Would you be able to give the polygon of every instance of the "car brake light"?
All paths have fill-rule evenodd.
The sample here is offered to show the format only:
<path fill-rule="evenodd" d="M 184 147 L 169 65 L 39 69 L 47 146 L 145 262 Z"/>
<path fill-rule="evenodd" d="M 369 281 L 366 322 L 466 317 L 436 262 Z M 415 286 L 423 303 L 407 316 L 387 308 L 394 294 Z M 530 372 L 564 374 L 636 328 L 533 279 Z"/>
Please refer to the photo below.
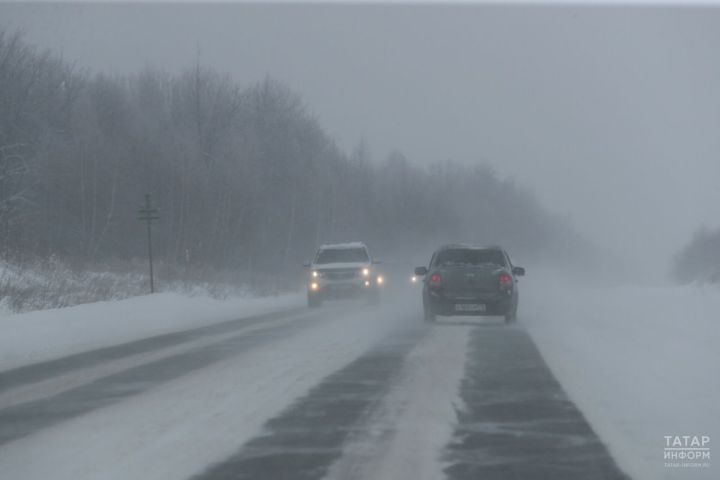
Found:
<path fill-rule="evenodd" d="M 501 274 L 499 277 L 499 284 L 500 288 L 511 288 L 513 283 L 512 278 L 510 275 L 506 274 Z"/>
<path fill-rule="evenodd" d="M 429 285 L 433 287 L 439 287 L 441 284 L 441 276 L 438 274 L 433 274 L 432 276 L 431 274 L 429 281 Z"/>

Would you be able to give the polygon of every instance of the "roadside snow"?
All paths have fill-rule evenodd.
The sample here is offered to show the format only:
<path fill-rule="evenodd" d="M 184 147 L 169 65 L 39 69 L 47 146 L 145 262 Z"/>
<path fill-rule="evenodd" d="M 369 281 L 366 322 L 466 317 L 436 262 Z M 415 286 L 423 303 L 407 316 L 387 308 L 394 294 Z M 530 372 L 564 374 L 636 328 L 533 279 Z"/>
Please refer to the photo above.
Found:
<path fill-rule="evenodd" d="M 303 306 L 303 295 L 296 294 L 259 298 L 239 298 L 224 300 L 217 300 L 206 297 L 191 297 L 173 293 L 161 293 L 122 300 L 92 303 L 71 307 L 0 316 L 0 371 L 80 352 L 136 340 L 147 337 L 211 324 L 251 315 Z"/>
<path fill-rule="evenodd" d="M 550 276 L 530 272 L 523 282 L 520 322 L 525 324 L 548 364 L 566 391 L 582 411 L 620 466 L 636 480 L 720 478 L 720 463 L 710 461 L 710 467 L 667 467 L 663 458 L 666 435 L 706 435 L 716 442 L 720 439 L 720 383 L 718 375 L 720 364 L 720 290 L 710 287 L 657 287 L 627 286 L 611 288 L 586 288 L 549 281 Z"/>

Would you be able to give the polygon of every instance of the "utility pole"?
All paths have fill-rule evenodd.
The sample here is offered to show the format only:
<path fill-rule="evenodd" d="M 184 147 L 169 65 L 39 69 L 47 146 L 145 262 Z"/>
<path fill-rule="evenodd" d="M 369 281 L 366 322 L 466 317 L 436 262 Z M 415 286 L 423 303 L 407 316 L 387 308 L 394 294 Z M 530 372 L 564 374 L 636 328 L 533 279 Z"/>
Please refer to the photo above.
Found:
<path fill-rule="evenodd" d="M 139 214 L 138 219 L 146 222 L 147 226 L 148 250 L 150 274 L 150 290 L 152 294 L 154 292 L 153 256 L 152 247 L 151 226 L 153 222 L 159 220 L 158 209 L 151 207 L 151 201 L 150 194 L 145 194 L 145 205 L 138 210 Z"/>

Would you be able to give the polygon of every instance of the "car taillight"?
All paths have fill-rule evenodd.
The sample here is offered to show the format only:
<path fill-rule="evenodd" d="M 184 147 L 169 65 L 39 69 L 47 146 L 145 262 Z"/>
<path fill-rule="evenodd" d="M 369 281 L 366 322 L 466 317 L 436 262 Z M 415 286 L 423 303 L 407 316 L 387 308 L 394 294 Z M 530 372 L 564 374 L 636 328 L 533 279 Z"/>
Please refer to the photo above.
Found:
<path fill-rule="evenodd" d="M 434 287 L 440 287 L 441 285 L 441 276 L 438 274 L 434 274 L 430 276 L 429 281 L 429 286 Z"/>
<path fill-rule="evenodd" d="M 501 274 L 499 277 L 499 285 L 501 289 L 507 289 L 512 288 L 513 281 L 511 276 L 507 274 Z"/>

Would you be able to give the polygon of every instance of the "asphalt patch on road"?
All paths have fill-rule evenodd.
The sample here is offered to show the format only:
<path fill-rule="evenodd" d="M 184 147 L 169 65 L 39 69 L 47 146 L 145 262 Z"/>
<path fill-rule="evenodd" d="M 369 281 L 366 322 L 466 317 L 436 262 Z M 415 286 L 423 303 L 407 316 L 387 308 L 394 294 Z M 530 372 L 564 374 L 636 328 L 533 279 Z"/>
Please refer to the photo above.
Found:
<path fill-rule="evenodd" d="M 196 476 L 193 480 L 250 479 L 299 480 L 322 478 L 334 462 L 342 456 L 344 446 L 350 436 L 364 428 L 364 420 L 382 400 L 397 378 L 403 366 L 405 358 L 427 330 L 421 326 L 411 331 L 392 337 L 379 346 L 328 377 L 277 417 L 267 422 L 264 428 L 265 433 L 251 440 L 234 455 Z"/>
<path fill-rule="evenodd" d="M 568 397 L 547 366 L 527 333 L 521 327 L 481 326 L 471 332 L 465 377 L 461 384 L 460 394 L 466 408 L 458 413 L 458 425 L 452 439 L 443 456 L 448 465 L 445 471 L 449 479 L 466 480 L 516 480 L 625 480 L 630 478 L 620 470 L 582 414 Z"/>

